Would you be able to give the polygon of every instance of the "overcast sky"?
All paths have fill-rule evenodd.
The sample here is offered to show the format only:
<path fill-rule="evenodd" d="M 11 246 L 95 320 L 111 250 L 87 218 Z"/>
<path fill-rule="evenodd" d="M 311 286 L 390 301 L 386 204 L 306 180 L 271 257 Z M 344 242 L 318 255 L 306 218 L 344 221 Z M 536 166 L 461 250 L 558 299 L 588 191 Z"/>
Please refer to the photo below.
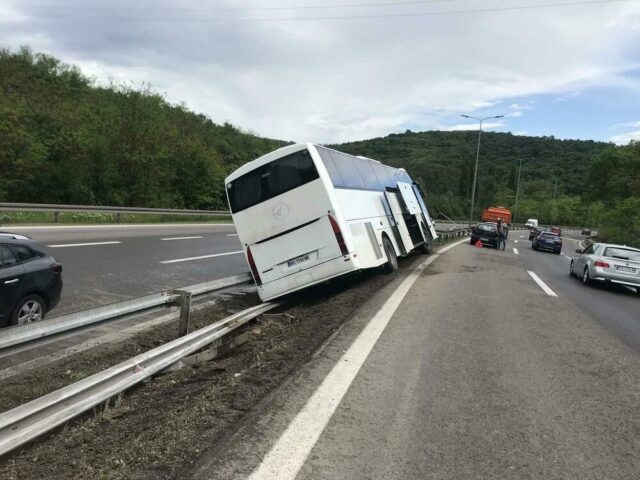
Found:
<path fill-rule="evenodd" d="M 603 1 L 567 6 L 581 0 L 271 0 L 262 2 L 245 0 L 139 0 L 3 0 L 0 4 L 0 46 L 15 48 L 26 45 L 76 65 L 101 84 L 113 80 L 141 85 L 145 81 L 172 102 L 184 102 L 191 110 L 204 113 L 219 123 L 227 121 L 263 136 L 288 140 L 327 143 L 363 139 L 406 131 L 476 129 L 478 124 L 459 115 L 487 116 L 505 115 L 504 119 L 486 122 L 487 129 L 522 134 L 605 140 L 621 143 L 640 138 L 640 0 Z M 528 8 L 553 4 L 564 6 Z"/>

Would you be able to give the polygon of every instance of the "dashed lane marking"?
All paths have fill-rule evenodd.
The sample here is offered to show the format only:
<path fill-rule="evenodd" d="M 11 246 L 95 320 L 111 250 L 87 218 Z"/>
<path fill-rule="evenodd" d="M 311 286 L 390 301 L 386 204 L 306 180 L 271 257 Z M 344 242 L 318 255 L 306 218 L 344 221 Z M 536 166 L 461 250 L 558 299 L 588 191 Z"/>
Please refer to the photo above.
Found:
<path fill-rule="evenodd" d="M 85 243 L 65 244 L 61 244 L 47 245 L 48 247 L 53 248 L 77 247 L 84 246 L 110 245 L 116 244 L 120 244 L 123 242 L 117 241 L 107 241 L 105 242 L 97 242 Z"/>
<path fill-rule="evenodd" d="M 546 294 L 550 296 L 557 297 L 557 295 L 551 288 L 547 286 L 545 282 L 540 279 L 537 275 L 537 274 L 532 271 L 528 271 L 528 273 L 531 277 Z"/>
<path fill-rule="evenodd" d="M 515 240 L 514 243 L 517 244 L 518 242 L 518 240 Z"/>
<path fill-rule="evenodd" d="M 162 241 L 170 241 L 179 240 L 196 239 L 200 239 L 204 237 L 202 236 L 188 236 L 184 237 L 177 237 L 161 238 Z"/>
<path fill-rule="evenodd" d="M 177 259 L 162 261 L 158 263 L 165 264 L 170 264 L 183 262 L 192 261 L 217 257 L 224 256 L 239 254 L 243 253 L 243 251 L 235 251 L 231 252 L 227 252 L 215 254 L 207 255 L 192 257 Z"/>
<path fill-rule="evenodd" d="M 519 255 L 519 252 L 517 248 L 513 248 L 513 252 L 515 255 Z"/>
<path fill-rule="evenodd" d="M 237 232 L 236 234 L 228 234 L 225 236 L 230 237 L 238 236 Z"/>
<path fill-rule="evenodd" d="M 342 399 L 397 309 L 413 285 L 427 266 L 448 250 L 469 240 L 465 239 L 444 248 L 416 267 L 391 295 L 335 365 L 271 449 L 248 478 L 252 480 L 294 480 L 340 403 Z"/>

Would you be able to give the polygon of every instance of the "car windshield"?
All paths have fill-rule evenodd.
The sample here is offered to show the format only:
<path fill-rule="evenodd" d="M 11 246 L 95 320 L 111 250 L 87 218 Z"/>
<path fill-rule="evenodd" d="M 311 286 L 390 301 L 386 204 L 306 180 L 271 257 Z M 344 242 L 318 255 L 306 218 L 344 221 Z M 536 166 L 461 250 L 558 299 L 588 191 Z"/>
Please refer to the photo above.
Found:
<path fill-rule="evenodd" d="M 640 262 L 640 251 L 632 249 L 623 248 L 617 247 L 607 247 L 604 252 L 604 257 L 617 258 L 627 260 L 636 261 Z"/>
<path fill-rule="evenodd" d="M 480 230 L 481 230 L 489 232 L 495 232 L 496 230 L 496 226 L 488 224 L 481 224 L 476 227 Z"/>
<path fill-rule="evenodd" d="M 546 233 L 541 235 L 542 239 L 553 240 L 560 238 L 556 235 L 551 233 Z"/>

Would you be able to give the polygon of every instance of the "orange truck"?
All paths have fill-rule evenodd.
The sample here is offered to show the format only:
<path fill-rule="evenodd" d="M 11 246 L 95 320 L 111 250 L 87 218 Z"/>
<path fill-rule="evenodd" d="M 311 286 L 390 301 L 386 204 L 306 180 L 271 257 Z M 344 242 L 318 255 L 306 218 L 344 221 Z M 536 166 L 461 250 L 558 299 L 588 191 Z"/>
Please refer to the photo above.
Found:
<path fill-rule="evenodd" d="M 510 210 L 504 207 L 497 206 L 495 207 L 490 207 L 484 210 L 482 214 L 481 220 L 484 222 L 497 222 L 498 219 L 502 219 L 502 221 L 508 224 L 512 224 L 512 214 Z"/>

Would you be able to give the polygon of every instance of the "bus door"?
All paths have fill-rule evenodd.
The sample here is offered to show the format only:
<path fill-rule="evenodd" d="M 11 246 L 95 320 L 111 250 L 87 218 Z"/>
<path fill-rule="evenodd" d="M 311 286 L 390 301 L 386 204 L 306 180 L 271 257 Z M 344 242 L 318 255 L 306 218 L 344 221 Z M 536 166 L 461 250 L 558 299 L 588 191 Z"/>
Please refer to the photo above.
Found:
<path fill-rule="evenodd" d="M 398 185 L 403 195 L 406 204 L 412 214 L 416 214 L 422 217 L 427 230 L 428 231 L 423 234 L 428 235 L 432 238 L 425 238 L 425 241 L 433 240 L 437 238 L 437 234 L 432 220 L 429 214 L 423 198 L 423 193 L 420 185 L 415 182 L 412 184 L 398 182 Z"/>
<path fill-rule="evenodd" d="M 402 206 L 402 199 L 400 193 L 395 189 L 390 189 L 387 186 L 387 191 L 384 192 L 386 202 L 385 209 L 391 225 L 393 233 L 402 255 L 404 255 L 408 252 L 413 249 L 413 243 L 403 217 Z"/>

